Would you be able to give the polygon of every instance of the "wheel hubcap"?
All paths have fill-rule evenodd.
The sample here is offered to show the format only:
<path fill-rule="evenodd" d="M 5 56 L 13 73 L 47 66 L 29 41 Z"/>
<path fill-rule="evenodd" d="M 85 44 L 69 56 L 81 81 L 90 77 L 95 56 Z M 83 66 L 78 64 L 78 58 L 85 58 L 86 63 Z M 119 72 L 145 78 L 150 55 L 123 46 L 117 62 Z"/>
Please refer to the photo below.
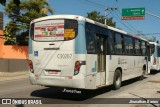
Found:
<path fill-rule="evenodd" d="M 116 84 L 119 85 L 120 83 L 120 77 L 118 75 L 116 79 Z"/>

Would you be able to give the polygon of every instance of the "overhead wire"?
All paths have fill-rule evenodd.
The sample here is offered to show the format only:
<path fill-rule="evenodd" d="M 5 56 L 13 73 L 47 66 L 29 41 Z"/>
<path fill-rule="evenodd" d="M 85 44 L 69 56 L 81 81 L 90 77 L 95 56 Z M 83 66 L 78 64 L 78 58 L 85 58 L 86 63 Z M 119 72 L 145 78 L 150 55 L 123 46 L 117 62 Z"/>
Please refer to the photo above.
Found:
<path fill-rule="evenodd" d="M 91 4 L 91 3 L 87 1 L 87 3 L 86 0 L 77 0 L 77 1 L 86 5 L 86 3 L 89 4 Z M 87 12 L 88 10 L 88 8 L 84 7 L 82 8 L 85 9 Z M 92 5 L 92 6 L 93 6 L 94 5 Z"/>
<path fill-rule="evenodd" d="M 149 33 L 143 34 L 143 33 L 140 35 L 160 35 L 160 33 Z"/>
<path fill-rule="evenodd" d="M 133 27 L 126 19 L 125 21 L 133 30 L 138 31 L 135 27 Z M 117 11 L 119 15 L 121 15 L 120 11 Z M 122 22 L 123 22 L 123 21 L 122 20 Z"/>
<path fill-rule="evenodd" d="M 124 26 L 131 31 L 133 32 L 137 31 L 136 32 L 138 31 L 130 24 L 126 21 L 127 24 L 125 24 L 122 20 L 121 21 L 119 17 L 120 17 L 116 12 L 115 13 L 118 18 L 120 23 L 122 23 L 123 27 Z M 102 8 L 106 8 L 107 6 L 94 2 L 89 0 L 84 0 L 87 2 L 91 4 L 93 4 Z M 112 13 L 112 12 L 113 11 L 109 12 Z M 79 1 L 80 0 L 78 0 L 78 1 Z M 118 3 L 119 2 L 117 2 L 117 3 Z M 118 10 L 118 12 L 119 12 L 119 11 Z M 117 1 L 117 0 L 116 0 L 116 1 Z"/>
<path fill-rule="evenodd" d="M 120 23 L 130 31 L 132 31 L 132 33 L 136 31 L 134 30 L 127 25 L 121 21 L 120 16 L 115 12 L 114 12 L 116 16 Z"/>
<path fill-rule="evenodd" d="M 106 6 L 95 2 L 88 0 L 84 0 L 92 4 L 105 8 Z"/>

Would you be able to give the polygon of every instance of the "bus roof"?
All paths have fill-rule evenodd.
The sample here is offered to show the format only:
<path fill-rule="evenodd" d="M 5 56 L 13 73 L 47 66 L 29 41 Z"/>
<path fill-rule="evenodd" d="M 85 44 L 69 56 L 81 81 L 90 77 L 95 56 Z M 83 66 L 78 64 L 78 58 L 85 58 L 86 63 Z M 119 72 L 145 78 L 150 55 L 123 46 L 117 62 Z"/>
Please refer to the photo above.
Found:
<path fill-rule="evenodd" d="M 86 18 L 86 21 L 91 23 L 94 24 L 98 25 L 102 27 L 104 27 L 111 30 L 116 31 L 120 33 L 126 34 L 128 33 L 124 31 L 110 26 L 102 24 L 102 23 L 97 22 L 90 19 Z"/>
<path fill-rule="evenodd" d="M 61 15 L 52 15 L 39 18 L 32 20 L 31 23 L 33 23 L 44 20 L 55 19 L 72 19 L 81 20 L 85 20 L 85 17 L 77 15 L 72 15 L 65 14 Z"/>
<path fill-rule="evenodd" d="M 159 45 L 160 47 L 160 44 L 156 42 L 149 42 L 149 44 Z"/>

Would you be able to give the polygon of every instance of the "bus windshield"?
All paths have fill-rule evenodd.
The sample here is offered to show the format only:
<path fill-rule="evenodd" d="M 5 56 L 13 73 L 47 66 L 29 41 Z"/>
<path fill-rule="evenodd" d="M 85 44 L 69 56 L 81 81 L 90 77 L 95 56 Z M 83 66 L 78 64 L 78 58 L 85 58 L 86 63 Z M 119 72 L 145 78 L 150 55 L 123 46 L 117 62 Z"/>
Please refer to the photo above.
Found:
<path fill-rule="evenodd" d="M 41 21 L 34 23 L 31 24 L 30 31 L 30 35 L 33 40 L 38 41 L 63 41 L 70 40 L 75 38 L 78 32 L 78 22 L 76 20 L 72 20 L 67 19 L 63 20 L 47 20 Z"/>

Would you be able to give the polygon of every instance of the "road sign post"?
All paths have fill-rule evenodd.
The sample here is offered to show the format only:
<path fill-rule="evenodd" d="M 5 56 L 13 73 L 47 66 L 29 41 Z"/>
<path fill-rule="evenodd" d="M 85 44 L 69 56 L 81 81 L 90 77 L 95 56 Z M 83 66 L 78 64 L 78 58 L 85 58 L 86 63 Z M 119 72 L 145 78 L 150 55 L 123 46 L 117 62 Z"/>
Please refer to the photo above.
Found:
<path fill-rule="evenodd" d="M 145 8 L 126 8 L 122 9 L 122 20 L 143 20 L 145 15 Z"/>

